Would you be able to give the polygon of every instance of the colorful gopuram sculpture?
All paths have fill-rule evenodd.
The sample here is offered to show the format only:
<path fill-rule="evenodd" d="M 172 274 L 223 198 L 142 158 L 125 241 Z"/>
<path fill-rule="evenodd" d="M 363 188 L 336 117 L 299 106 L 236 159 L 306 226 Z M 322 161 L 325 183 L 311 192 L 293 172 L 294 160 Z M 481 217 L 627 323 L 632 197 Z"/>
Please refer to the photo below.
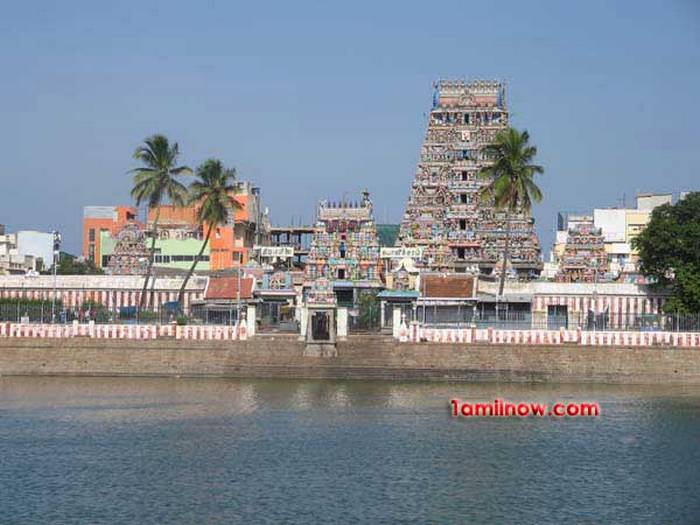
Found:
<path fill-rule="evenodd" d="M 437 85 L 418 167 L 401 225 L 397 246 L 423 248 L 423 257 L 418 263 L 419 267 L 432 271 L 479 272 L 491 275 L 502 256 L 505 239 L 506 221 L 505 213 L 495 209 L 492 202 L 485 202 L 479 198 L 479 191 L 488 182 L 478 176 L 479 170 L 490 162 L 484 155 L 483 148 L 493 141 L 498 132 L 508 127 L 509 116 L 506 104 L 505 85 L 496 81 L 440 81 Z M 534 230 L 534 221 L 530 213 L 521 213 L 511 215 L 511 238 L 509 266 L 518 277 L 525 278 L 537 275 L 541 269 L 539 241 Z"/>
<path fill-rule="evenodd" d="M 555 279 L 559 282 L 584 282 L 589 283 L 603 281 L 609 268 L 602 230 L 595 227 L 592 220 L 579 223 L 569 229 L 563 255 L 560 261 L 560 270 Z"/>
<path fill-rule="evenodd" d="M 369 192 L 365 191 L 360 202 L 337 202 L 321 201 L 318 207 L 318 215 L 305 268 L 305 281 L 310 282 L 322 277 L 334 282 L 342 281 L 352 282 L 354 286 L 371 287 L 381 284 L 380 251 Z"/>
<path fill-rule="evenodd" d="M 144 231 L 135 223 L 129 223 L 118 233 L 114 250 L 109 260 L 107 272 L 112 275 L 141 275 L 146 273 L 147 269 L 149 254 L 146 243 L 146 239 Z"/>

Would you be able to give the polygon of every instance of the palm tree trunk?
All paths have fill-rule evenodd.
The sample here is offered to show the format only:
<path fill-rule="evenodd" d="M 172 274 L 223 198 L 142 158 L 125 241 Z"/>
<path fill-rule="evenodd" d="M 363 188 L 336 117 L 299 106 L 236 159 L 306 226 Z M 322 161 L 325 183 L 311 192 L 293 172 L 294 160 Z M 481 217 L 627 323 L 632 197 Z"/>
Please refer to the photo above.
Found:
<path fill-rule="evenodd" d="M 157 231 L 160 213 L 160 205 L 157 208 L 155 219 L 153 223 L 153 234 L 147 272 L 145 278 L 138 309 L 138 314 L 147 304 L 147 298 L 148 284 L 151 274 L 155 256 L 155 245 L 157 237 Z M 148 219 L 148 210 L 146 213 L 146 226 Z"/>
<path fill-rule="evenodd" d="M 151 277 L 152 277 L 150 290 L 148 293 L 148 305 L 154 308 L 155 302 L 154 292 L 155 288 L 157 279 L 157 271 L 153 271 L 150 273 L 152 273 Z"/>
<path fill-rule="evenodd" d="M 500 278 L 498 297 L 499 299 L 503 296 L 505 281 L 507 266 L 509 255 L 510 247 L 511 225 L 511 211 L 509 208 L 506 213 L 506 233 L 504 249 L 503 256 L 503 263 Z"/>
<path fill-rule="evenodd" d="M 189 270 L 181 286 L 178 296 L 179 309 L 181 313 L 184 313 L 184 299 L 185 291 L 187 284 L 189 280 L 193 274 L 198 263 L 207 245 L 210 238 L 211 232 L 214 226 L 210 226 L 204 241 L 200 250 Z"/>

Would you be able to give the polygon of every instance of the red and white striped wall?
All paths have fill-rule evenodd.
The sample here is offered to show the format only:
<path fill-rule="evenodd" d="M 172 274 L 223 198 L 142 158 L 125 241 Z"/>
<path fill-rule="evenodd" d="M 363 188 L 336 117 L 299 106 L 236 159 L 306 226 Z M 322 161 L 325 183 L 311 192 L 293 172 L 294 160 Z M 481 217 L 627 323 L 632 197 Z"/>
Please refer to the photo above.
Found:
<path fill-rule="evenodd" d="M 485 329 L 469 328 L 456 329 L 444 328 L 424 328 L 414 323 L 409 326 L 403 324 L 398 338 L 400 342 L 459 343 L 483 343 L 505 345 L 551 345 L 574 344 L 582 346 L 603 346 L 648 347 L 658 346 L 673 347 L 700 348 L 700 332 L 652 332 L 606 331 L 556 330 L 512 330 L 489 328 Z"/>
<path fill-rule="evenodd" d="M 154 325 L 80 324 L 61 325 L 57 324 L 27 324 L 3 322 L 0 325 L 0 338 L 37 338 L 41 339 L 82 337 L 97 339 L 136 339 L 134 340 L 173 338 L 177 340 L 247 340 L 249 336 L 245 322 L 231 326 L 225 325 L 187 325 L 183 326 L 167 325 Z"/>
<path fill-rule="evenodd" d="M 586 313 L 590 311 L 597 313 L 609 312 L 611 319 L 617 317 L 622 318 L 645 314 L 655 314 L 662 313 L 662 308 L 665 301 L 664 297 L 614 295 L 600 295 L 595 298 L 591 295 L 538 295 L 533 297 L 532 312 L 546 312 L 549 305 L 567 306 L 568 313 Z"/>
<path fill-rule="evenodd" d="M 56 298 L 61 301 L 66 308 L 73 309 L 79 308 L 87 301 L 92 301 L 102 304 L 108 309 L 113 311 L 123 307 L 134 307 L 140 303 L 141 290 L 106 289 L 96 290 L 70 289 L 57 289 Z M 52 289 L 10 288 L 0 288 L 0 299 L 24 299 L 50 302 L 53 297 Z M 153 294 L 153 311 L 159 311 L 164 303 L 176 301 L 178 293 L 174 291 L 163 291 L 155 290 Z M 185 293 L 183 308 L 187 311 L 192 301 L 203 298 L 201 291 L 189 291 Z"/>

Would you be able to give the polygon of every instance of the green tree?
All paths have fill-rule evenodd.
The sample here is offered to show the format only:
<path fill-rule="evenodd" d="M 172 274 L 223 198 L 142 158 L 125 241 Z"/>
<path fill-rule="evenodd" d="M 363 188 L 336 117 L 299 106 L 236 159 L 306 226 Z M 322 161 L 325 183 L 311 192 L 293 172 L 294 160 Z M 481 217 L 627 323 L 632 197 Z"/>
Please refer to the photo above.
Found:
<path fill-rule="evenodd" d="M 177 159 L 179 155 L 179 147 L 177 143 L 171 144 L 165 136 L 157 134 L 146 139 L 142 145 L 137 148 L 134 154 L 134 158 L 143 164 L 130 172 L 134 174 L 134 186 L 131 192 L 138 206 L 146 202 L 149 209 L 156 210 L 151 232 L 152 238 L 148 264 L 138 310 L 142 310 L 147 304 L 147 289 L 152 270 L 155 254 L 155 245 L 158 234 L 158 228 L 161 206 L 166 197 L 173 205 L 182 206 L 188 194 L 186 186 L 176 179 L 179 176 L 192 174 L 192 170 L 186 166 L 177 166 Z"/>
<path fill-rule="evenodd" d="M 93 261 L 89 260 L 82 262 L 74 258 L 66 257 L 61 257 L 55 272 L 59 275 L 81 275 L 102 274 L 104 273 L 102 269 L 96 267 Z M 52 268 L 43 273 L 52 274 Z"/>
<path fill-rule="evenodd" d="M 527 212 L 531 210 L 533 201 L 539 203 L 542 199 L 542 192 L 534 181 L 535 174 L 544 174 L 544 169 L 540 166 L 532 163 L 537 154 L 536 146 L 529 144 L 529 135 L 527 131 L 520 132 L 512 127 L 499 132 L 496 136 L 494 143 L 490 144 L 484 148 L 485 155 L 494 163 L 481 169 L 480 177 L 488 182 L 480 192 L 481 198 L 493 201 L 497 209 L 505 212 L 506 227 L 502 270 L 500 279 L 498 297 L 503 296 L 507 263 L 510 255 L 511 229 L 511 216 L 518 212 Z"/>
<path fill-rule="evenodd" d="M 197 217 L 198 222 L 206 232 L 205 238 L 198 254 L 195 258 L 180 288 L 178 299 L 181 312 L 184 301 L 185 289 L 209 241 L 212 231 L 228 221 L 230 211 L 241 208 L 240 204 L 232 197 L 238 190 L 235 184 L 236 176 L 235 169 L 226 169 L 219 159 L 209 159 L 197 168 L 196 175 L 197 179 L 189 186 L 190 202 L 198 204 Z"/>
<path fill-rule="evenodd" d="M 639 253 L 641 273 L 652 279 L 657 285 L 669 288 L 672 294 L 664 307 L 665 311 L 671 313 L 700 313 L 700 192 L 695 192 L 688 195 L 674 205 L 667 204 L 654 208 L 649 222 L 641 234 L 632 241 L 633 246 Z"/>
<path fill-rule="evenodd" d="M 372 329 L 378 326 L 380 315 L 380 303 L 376 291 L 367 291 L 360 294 L 358 301 L 359 319 L 359 327 L 365 329 Z"/>

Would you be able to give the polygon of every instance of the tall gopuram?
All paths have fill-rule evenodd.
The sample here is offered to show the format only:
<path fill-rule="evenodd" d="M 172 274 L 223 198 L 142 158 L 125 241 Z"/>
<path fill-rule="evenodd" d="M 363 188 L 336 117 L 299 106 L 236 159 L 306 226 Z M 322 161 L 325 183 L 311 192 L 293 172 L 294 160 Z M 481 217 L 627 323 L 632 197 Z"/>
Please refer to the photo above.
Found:
<path fill-rule="evenodd" d="M 419 267 L 431 271 L 477 272 L 491 274 L 502 259 L 506 229 L 506 214 L 495 209 L 493 202 L 485 202 L 479 198 L 479 190 L 489 182 L 478 176 L 480 169 L 489 164 L 483 150 L 487 144 L 492 143 L 497 133 L 509 126 L 509 116 L 506 103 L 505 85 L 500 81 L 441 81 L 436 84 L 432 108 L 416 174 L 401 225 L 397 246 L 422 248 L 422 256 L 418 263 Z M 534 221 L 530 213 L 521 212 L 511 216 L 511 242 L 508 273 L 522 278 L 538 275 L 542 267 L 539 242 L 534 229 Z"/>

